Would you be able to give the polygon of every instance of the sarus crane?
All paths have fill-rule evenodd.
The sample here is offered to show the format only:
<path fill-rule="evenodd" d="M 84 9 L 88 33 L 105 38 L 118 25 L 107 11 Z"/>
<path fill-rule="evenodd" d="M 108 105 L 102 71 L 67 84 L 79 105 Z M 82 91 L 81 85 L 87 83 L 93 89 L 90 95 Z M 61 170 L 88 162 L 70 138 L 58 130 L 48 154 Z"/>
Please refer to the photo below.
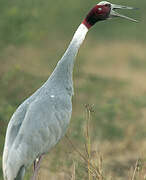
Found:
<path fill-rule="evenodd" d="M 26 169 L 31 166 L 36 159 L 40 157 L 47 152 L 58 143 L 59 140 L 63 137 L 66 132 L 67 128 L 69 124 L 72 112 L 72 97 L 74 93 L 73 86 L 73 81 L 72 77 L 75 58 L 80 47 L 89 29 L 97 22 L 110 19 L 114 17 L 118 17 L 125 18 L 132 21 L 137 22 L 136 20 L 131 18 L 124 15 L 119 14 L 115 9 L 127 9 L 131 10 L 135 8 L 120 5 L 116 5 L 106 1 L 102 1 L 93 7 L 79 26 L 74 34 L 73 38 L 63 56 L 59 61 L 56 66 L 54 70 L 46 82 L 35 92 L 20 105 L 14 113 L 11 118 L 7 128 L 4 148 L 3 155 L 3 170 L 4 180 L 23 180 Z"/>

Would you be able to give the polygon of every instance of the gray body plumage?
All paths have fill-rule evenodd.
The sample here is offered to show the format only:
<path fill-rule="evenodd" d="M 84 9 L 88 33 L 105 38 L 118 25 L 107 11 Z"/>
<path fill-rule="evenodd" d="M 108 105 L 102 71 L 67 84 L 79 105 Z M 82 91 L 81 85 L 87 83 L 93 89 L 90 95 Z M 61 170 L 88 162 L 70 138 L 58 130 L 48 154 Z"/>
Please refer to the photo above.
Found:
<path fill-rule="evenodd" d="M 8 125 L 4 149 L 3 158 L 3 171 L 5 180 L 22 180 L 25 173 L 25 169 L 31 165 L 36 158 L 43 154 L 48 152 L 61 138 L 65 133 L 69 123 L 71 117 L 72 109 L 72 103 L 71 99 L 73 94 L 73 88 L 72 73 L 74 64 L 74 60 L 80 46 L 83 41 L 88 30 L 83 24 L 81 24 L 75 34 L 69 46 L 64 55 L 58 63 L 55 69 L 49 78 L 44 85 L 35 92 L 32 96 L 27 99 L 21 104 L 13 115 Z"/>

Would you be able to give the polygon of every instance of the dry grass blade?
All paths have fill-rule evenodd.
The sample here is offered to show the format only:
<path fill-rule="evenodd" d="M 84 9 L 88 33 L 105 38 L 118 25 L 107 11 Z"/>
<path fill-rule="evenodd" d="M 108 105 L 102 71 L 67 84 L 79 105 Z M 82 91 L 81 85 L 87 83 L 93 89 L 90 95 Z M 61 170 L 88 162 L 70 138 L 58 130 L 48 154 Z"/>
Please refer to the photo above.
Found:
<path fill-rule="evenodd" d="M 91 110 L 90 105 L 85 105 L 87 117 L 86 120 L 87 118 L 86 132 L 86 139 L 87 145 L 86 146 L 87 148 L 86 149 L 88 156 L 88 176 L 89 180 L 92 180 L 92 178 L 90 166 L 91 162 L 90 163 L 91 155 L 91 145 L 89 133 L 90 133 L 89 130 L 89 122 L 91 119 Z"/>
<path fill-rule="evenodd" d="M 95 161 L 92 162 L 91 152 L 91 148 L 90 133 L 89 123 L 91 120 L 91 113 L 94 112 L 93 107 L 94 106 L 89 105 L 85 105 L 86 111 L 86 120 L 87 120 L 85 137 L 86 141 L 85 146 L 84 144 L 85 148 L 85 151 L 86 155 L 85 155 L 78 150 L 77 148 L 72 142 L 67 135 L 65 136 L 66 138 L 73 148 L 79 155 L 84 161 L 87 167 L 88 176 L 88 180 L 91 180 L 96 178 L 98 180 L 103 180 L 104 178 L 102 174 L 102 160 L 101 155 L 98 163 L 95 163 Z"/>
<path fill-rule="evenodd" d="M 135 164 L 134 170 L 132 175 L 131 180 L 134 180 L 136 175 L 137 169 L 138 171 L 139 163 L 139 159 L 138 159 Z"/>
<path fill-rule="evenodd" d="M 89 163 L 90 164 L 90 168 L 92 168 L 95 172 L 97 178 L 98 180 L 100 176 L 102 176 L 99 171 L 100 170 L 96 169 L 96 167 L 90 162 L 88 160 L 76 147 L 72 142 L 66 134 L 65 136 L 66 138 L 73 148 L 79 155 L 87 164 Z"/>
<path fill-rule="evenodd" d="M 90 125 L 91 117 L 91 113 L 95 112 L 94 109 L 94 105 L 85 104 L 87 105 L 85 105 L 86 111 L 86 115 L 87 113 L 86 117 L 87 121 L 86 130 L 86 140 L 87 144 L 85 144 L 85 149 L 87 154 L 88 160 L 88 179 L 91 180 L 92 180 L 93 177 L 96 177 L 96 179 L 103 180 L 102 171 L 102 159 L 100 155 L 99 158 L 99 162 L 97 166 L 96 163 L 92 162 L 91 157 L 91 147 L 90 132 Z M 92 167 L 91 165 L 92 163 Z"/>
<path fill-rule="evenodd" d="M 87 146 L 85 142 L 84 146 L 85 148 L 85 152 L 87 156 L 88 159 L 89 157 Z"/>
<path fill-rule="evenodd" d="M 99 158 L 98 167 L 95 168 L 98 169 L 101 175 L 102 175 L 103 167 L 103 159 L 101 155 L 99 155 Z M 103 180 L 103 176 L 101 176 L 100 175 L 100 180 Z"/>
<path fill-rule="evenodd" d="M 71 180 L 75 180 L 75 162 L 73 162 L 73 164 L 72 175 Z"/>

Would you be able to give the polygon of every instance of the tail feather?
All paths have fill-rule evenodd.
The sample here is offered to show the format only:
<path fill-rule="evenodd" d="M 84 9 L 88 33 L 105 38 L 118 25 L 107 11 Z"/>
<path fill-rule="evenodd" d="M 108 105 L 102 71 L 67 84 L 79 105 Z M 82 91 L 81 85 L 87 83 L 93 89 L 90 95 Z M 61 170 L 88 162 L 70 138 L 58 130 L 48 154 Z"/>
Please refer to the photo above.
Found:
<path fill-rule="evenodd" d="M 21 158 L 20 160 L 19 153 L 16 151 L 11 150 L 7 159 L 4 158 L 3 160 L 7 160 L 5 161 L 7 162 L 3 161 L 3 172 L 4 180 L 22 180 L 24 176 L 25 172 L 25 166 L 23 161 L 22 160 Z"/>
<path fill-rule="evenodd" d="M 24 166 L 20 166 L 22 167 L 20 168 L 16 177 L 14 180 L 22 180 L 24 176 L 25 172 L 25 167 Z"/>

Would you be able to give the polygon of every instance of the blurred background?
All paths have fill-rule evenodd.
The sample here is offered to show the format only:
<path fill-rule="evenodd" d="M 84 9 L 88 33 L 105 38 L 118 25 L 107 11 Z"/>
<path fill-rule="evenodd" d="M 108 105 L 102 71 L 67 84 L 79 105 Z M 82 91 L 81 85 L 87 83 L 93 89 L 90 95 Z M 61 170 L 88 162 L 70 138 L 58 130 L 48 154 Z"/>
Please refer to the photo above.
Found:
<path fill-rule="evenodd" d="M 140 20 L 138 24 L 122 19 L 115 19 L 97 23 L 90 31 L 78 54 L 74 70 L 74 82 L 75 94 L 73 98 L 73 112 L 71 122 L 67 134 L 76 147 L 84 154 L 86 115 L 85 103 L 93 106 L 94 111 L 91 115 L 89 126 L 90 130 L 91 146 L 92 152 L 99 152 L 103 158 L 103 168 L 105 179 L 114 179 L 119 180 L 131 178 L 131 168 L 135 166 L 135 162 L 140 158 L 140 164 L 141 168 L 139 173 L 140 179 L 144 179 L 146 172 L 144 168 L 146 164 L 146 63 L 146 15 L 145 10 L 146 4 L 146 0 L 134 1 L 113 0 L 112 3 L 137 7 L 141 9 L 134 11 L 120 11 L 124 14 Z M 2 171 L 1 164 L 6 128 L 10 118 L 18 106 L 20 104 L 45 82 L 51 73 L 67 47 L 75 31 L 87 13 L 98 1 L 80 0 L 56 0 L 58 1 L 51 0 L 47 1 L 41 0 L 15 0 L 11 1 L 7 0 L 1 0 L 0 3 L 0 180 L 2 180 Z M 72 147 L 64 137 L 60 142 L 49 154 L 45 156 L 40 169 L 38 179 L 63 180 L 67 180 L 71 179 L 72 167 L 75 163 L 77 180 L 88 179 L 88 174 L 85 165 Z M 30 178 L 31 170 L 25 175 L 25 180 Z"/>

